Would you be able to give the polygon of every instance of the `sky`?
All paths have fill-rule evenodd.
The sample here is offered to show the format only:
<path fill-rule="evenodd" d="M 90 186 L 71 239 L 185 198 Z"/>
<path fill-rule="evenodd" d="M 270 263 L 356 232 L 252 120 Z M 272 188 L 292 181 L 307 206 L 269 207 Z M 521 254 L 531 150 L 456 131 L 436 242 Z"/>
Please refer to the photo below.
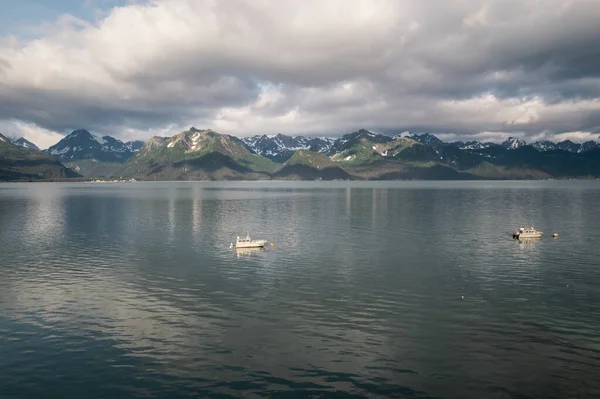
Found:
<path fill-rule="evenodd" d="M 531 141 L 542 139 L 584 141 L 600 137 L 600 0 L 195 0 L 0 0 L 0 133 L 14 137 L 23 136 L 45 149 L 73 130 L 80 128 L 126 140 L 171 135 L 195 126 L 237 136 L 278 133 L 335 136 L 365 128 L 379 133 L 430 132 L 447 141 L 474 139 L 499 142 L 511 135 Z"/>

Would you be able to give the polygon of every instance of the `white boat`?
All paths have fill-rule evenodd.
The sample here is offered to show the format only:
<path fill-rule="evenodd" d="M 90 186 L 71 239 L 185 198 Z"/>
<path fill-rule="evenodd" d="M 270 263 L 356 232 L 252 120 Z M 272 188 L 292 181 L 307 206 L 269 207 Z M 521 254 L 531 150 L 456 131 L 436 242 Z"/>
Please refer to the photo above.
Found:
<path fill-rule="evenodd" d="M 237 236 L 235 245 L 234 243 L 230 244 L 230 248 L 258 248 L 263 247 L 267 244 L 267 240 L 252 240 L 248 234 L 246 237 L 241 237 Z"/>
<path fill-rule="evenodd" d="M 543 233 L 543 232 L 535 230 L 533 227 L 525 228 L 522 227 L 517 231 L 513 234 L 513 238 L 519 238 L 517 239 L 526 238 L 538 238 L 542 237 Z"/>

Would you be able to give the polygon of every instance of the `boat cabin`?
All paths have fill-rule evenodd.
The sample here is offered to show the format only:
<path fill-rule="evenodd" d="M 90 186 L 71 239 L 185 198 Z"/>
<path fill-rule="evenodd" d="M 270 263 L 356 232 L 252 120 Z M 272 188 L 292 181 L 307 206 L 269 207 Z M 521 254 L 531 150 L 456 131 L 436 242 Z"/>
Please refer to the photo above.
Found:
<path fill-rule="evenodd" d="M 251 242 L 251 238 L 248 236 L 241 238 L 238 236 L 237 238 L 237 242 L 240 243 L 244 243 L 244 242 L 248 243 Z"/>

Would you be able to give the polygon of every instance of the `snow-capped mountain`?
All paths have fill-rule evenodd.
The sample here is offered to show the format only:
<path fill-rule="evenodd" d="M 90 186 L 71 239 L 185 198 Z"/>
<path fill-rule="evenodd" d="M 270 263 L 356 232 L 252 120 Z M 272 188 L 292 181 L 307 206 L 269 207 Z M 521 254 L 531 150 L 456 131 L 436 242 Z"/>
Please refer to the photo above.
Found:
<path fill-rule="evenodd" d="M 600 143 L 593 141 L 589 141 L 582 143 L 576 143 L 569 140 L 566 140 L 556 143 L 546 140 L 538 141 L 532 144 L 532 146 L 541 152 L 556 150 L 561 150 L 573 153 L 581 153 L 589 151 L 595 149 L 600 148 Z"/>
<path fill-rule="evenodd" d="M 577 143 L 575 143 L 569 140 L 565 140 L 560 142 L 555 145 L 555 148 L 558 149 L 574 153 L 578 153 L 580 149 L 581 145 Z"/>
<path fill-rule="evenodd" d="M 600 147 L 599 143 L 595 141 L 589 141 L 582 143 L 575 143 L 569 140 L 565 140 L 556 144 L 556 149 L 558 149 L 574 153 L 580 153 L 589 151 Z"/>
<path fill-rule="evenodd" d="M 588 141 L 581 144 L 578 152 L 585 152 L 596 149 L 600 148 L 600 143 L 599 143 L 595 141 Z"/>
<path fill-rule="evenodd" d="M 145 160 L 155 155 L 152 153 L 158 149 L 171 153 L 170 159 L 172 162 L 183 160 L 188 156 L 200 158 L 207 154 L 219 154 L 227 156 L 235 161 L 241 159 L 249 157 L 256 157 L 239 138 L 232 136 L 218 133 L 210 129 L 204 129 L 202 130 L 191 127 L 190 129 L 179 133 L 170 137 L 164 137 L 154 136 L 147 141 L 136 157 L 146 157 Z"/>
<path fill-rule="evenodd" d="M 556 149 L 556 143 L 552 142 L 548 140 L 541 140 L 533 143 L 532 146 L 533 147 L 540 152 L 551 151 Z"/>
<path fill-rule="evenodd" d="M 116 162 L 120 163 L 124 162 L 132 156 L 134 152 L 133 146 L 123 142 L 110 136 L 103 136 L 95 135 L 84 129 L 79 129 L 66 136 L 56 144 L 45 150 L 46 153 L 56 156 L 63 162 L 69 162 L 86 159 L 91 159 L 103 162 Z"/>
<path fill-rule="evenodd" d="M 135 152 L 139 151 L 144 145 L 144 141 L 139 140 L 133 140 L 135 141 L 130 141 L 123 143 L 131 150 L 129 151 Z"/>
<path fill-rule="evenodd" d="M 35 150 L 40 150 L 35 144 L 26 139 L 22 137 L 19 138 L 12 141 L 12 144 L 22 147 Z"/>
<path fill-rule="evenodd" d="M 337 139 L 318 137 L 320 138 L 309 138 L 301 136 L 292 137 L 280 134 L 275 136 L 259 135 L 247 137 L 241 139 L 252 152 L 266 157 L 277 162 L 284 162 L 292 156 L 294 152 L 300 149 L 323 153 L 329 156 L 340 152 L 350 145 L 349 141 L 366 138 L 370 141 L 383 142 L 391 141 L 400 138 L 408 138 L 435 149 L 439 153 L 448 150 L 449 146 L 454 146 L 461 150 L 479 151 L 494 147 L 503 148 L 507 150 L 514 150 L 529 145 L 525 140 L 514 137 L 510 137 L 502 143 L 482 142 L 476 140 L 447 143 L 430 133 L 417 134 L 407 131 L 391 137 L 374 133 L 365 129 L 362 129 Z M 578 144 L 567 140 L 559 143 L 543 140 L 530 145 L 541 152 L 559 149 L 576 153 L 584 152 L 600 147 L 600 143 L 594 141 Z"/>
<path fill-rule="evenodd" d="M 398 138 L 398 136 L 392 137 L 374 133 L 365 129 L 362 129 L 345 135 L 334 141 L 332 145 L 328 151 L 327 155 L 332 156 L 339 154 L 358 145 L 365 140 L 373 144 L 377 144 L 388 143 Z"/>
<path fill-rule="evenodd" d="M 444 143 L 444 142 L 434 135 L 433 135 L 429 133 L 426 133 L 422 134 L 411 134 L 404 137 L 406 137 L 412 139 L 425 145 L 428 145 L 434 147 L 445 144 Z"/>
<path fill-rule="evenodd" d="M 6 137 L 1 134 L 0 135 L 0 142 L 10 142 Z"/>
<path fill-rule="evenodd" d="M 285 162 L 298 150 L 305 150 L 322 153 L 327 153 L 335 140 L 331 138 L 319 137 L 289 136 L 281 134 L 274 135 L 276 136 L 258 135 L 241 138 L 242 142 L 253 152 L 277 162 Z"/>
<path fill-rule="evenodd" d="M 452 142 L 448 143 L 443 141 L 434 135 L 429 133 L 425 133 L 423 134 L 415 134 L 401 135 L 402 137 L 406 137 L 414 140 L 422 144 L 430 146 L 439 149 L 439 147 L 449 145 L 453 145 L 457 147 L 462 150 L 479 150 L 491 147 L 499 144 L 488 142 L 481 142 L 476 140 L 466 141 L 467 142 L 461 141 Z"/>
<path fill-rule="evenodd" d="M 527 143 L 523 140 L 519 139 L 515 137 L 509 137 L 508 139 L 501 144 L 504 148 L 512 150 L 512 149 L 516 149 L 527 145 Z"/>

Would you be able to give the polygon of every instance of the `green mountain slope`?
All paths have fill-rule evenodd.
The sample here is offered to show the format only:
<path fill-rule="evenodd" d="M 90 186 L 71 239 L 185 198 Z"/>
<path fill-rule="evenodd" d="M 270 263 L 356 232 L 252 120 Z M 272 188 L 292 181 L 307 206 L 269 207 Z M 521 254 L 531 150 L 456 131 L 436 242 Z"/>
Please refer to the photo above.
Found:
<path fill-rule="evenodd" d="M 77 177 L 81 176 L 63 165 L 55 158 L 39 151 L 18 146 L 11 143 L 7 138 L 0 134 L 0 181 L 24 181 L 47 180 L 60 180 Z"/>
<path fill-rule="evenodd" d="M 229 135 L 223 135 L 210 130 L 200 130 L 193 128 L 169 138 L 153 137 L 129 160 L 119 172 L 120 176 L 151 180 L 209 180 L 232 179 L 258 179 L 269 178 L 269 173 L 274 171 L 278 165 L 272 161 L 250 152 L 241 140 Z"/>
<path fill-rule="evenodd" d="M 363 129 L 346 135 L 335 141 L 328 154 L 334 162 L 338 162 L 341 166 L 349 166 L 366 165 L 382 161 L 384 158 L 383 154 L 388 145 L 392 140 L 390 136 L 377 135 L 366 130 Z"/>
<path fill-rule="evenodd" d="M 375 134 L 363 129 L 356 132 L 343 136 L 334 143 L 330 152 L 331 160 L 341 166 L 348 173 L 356 178 L 380 180 L 411 179 L 455 179 L 478 178 L 469 173 L 461 171 L 451 165 L 444 159 L 441 149 L 418 142 L 411 138 L 398 136 L 392 137 Z M 466 153 L 465 157 L 473 157 Z M 472 155 L 481 158 L 482 156 Z"/>
<path fill-rule="evenodd" d="M 111 162 L 104 162 L 94 159 L 82 159 L 77 161 L 64 163 L 68 168 L 85 177 L 107 179 L 112 178 L 116 175 L 118 175 L 120 170 L 123 168 L 123 164 Z"/>
<path fill-rule="evenodd" d="M 298 150 L 292 156 L 278 171 L 273 174 L 273 177 L 277 179 L 296 180 L 314 180 L 318 179 L 327 180 L 348 180 L 354 178 L 338 165 L 323 154 L 304 150 Z"/>
<path fill-rule="evenodd" d="M 537 179 L 560 178 L 600 178 L 600 151 L 596 155 L 594 150 L 583 153 L 574 153 L 563 150 L 539 151 L 531 146 L 527 145 L 519 148 L 510 150 L 499 147 L 494 147 L 477 151 L 486 158 L 483 162 L 465 170 L 483 177 L 494 179 Z"/>
<path fill-rule="evenodd" d="M 454 180 L 479 179 L 479 177 L 467 172 L 459 171 L 443 165 L 433 162 L 409 162 L 387 161 L 383 161 L 366 165 L 361 165 L 344 168 L 346 171 L 356 178 L 368 180 L 411 180 L 415 179 L 424 180 Z"/>

